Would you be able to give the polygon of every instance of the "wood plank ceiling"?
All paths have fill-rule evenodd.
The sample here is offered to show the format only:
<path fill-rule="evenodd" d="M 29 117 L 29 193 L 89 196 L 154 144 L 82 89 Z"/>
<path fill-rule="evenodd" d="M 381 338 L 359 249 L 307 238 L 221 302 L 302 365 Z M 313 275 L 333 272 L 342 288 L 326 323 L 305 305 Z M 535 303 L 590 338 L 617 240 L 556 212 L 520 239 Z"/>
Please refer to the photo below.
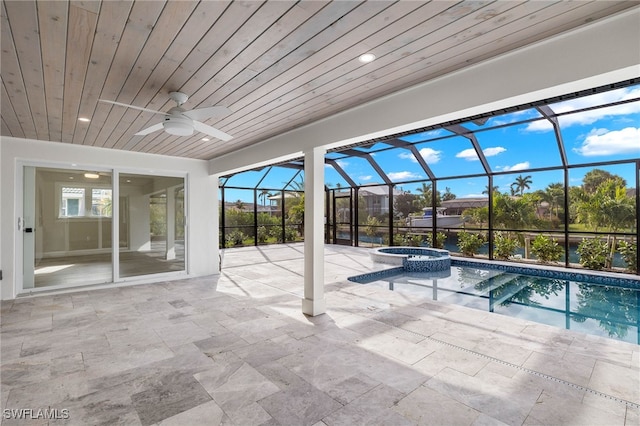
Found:
<path fill-rule="evenodd" d="M 636 1 L 300 1 L 90 1 L 18 1 L 2 1 L 1 112 L 1 135 L 203 159 L 209 159 L 420 82 L 425 81 L 640 4 Z M 97 101 L 101 98 L 166 112 L 174 104 L 167 93 L 178 90 L 191 96 L 183 107 L 189 109 L 223 104 L 233 112 L 226 116 L 209 119 L 204 122 L 234 136 L 228 143 L 215 139 L 205 141 L 201 132 L 183 138 L 159 131 L 146 136 L 135 136 L 135 132 L 164 120 L 160 115 Z M 374 53 L 378 59 L 365 65 L 356 59 L 367 51 Z M 549 72 L 549 68 L 541 64 L 540 72 Z M 81 117 L 90 118 L 90 122 L 77 121 Z"/>

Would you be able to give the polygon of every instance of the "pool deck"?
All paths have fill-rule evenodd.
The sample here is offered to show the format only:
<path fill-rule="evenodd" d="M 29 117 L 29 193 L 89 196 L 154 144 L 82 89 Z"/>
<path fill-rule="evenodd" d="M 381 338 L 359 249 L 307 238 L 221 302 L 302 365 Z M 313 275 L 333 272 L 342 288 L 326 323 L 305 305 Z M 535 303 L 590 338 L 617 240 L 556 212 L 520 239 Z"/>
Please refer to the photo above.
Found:
<path fill-rule="evenodd" d="M 34 297 L 1 303 L 1 405 L 3 409 L 67 409 L 69 420 L 2 420 L 2 424 L 115 424 L 338 425 L 419 424 L 442 425 L 639 425 L 640 417 L 640 346 L 439 302 L 428 301 L 371 286 L 348 282 L 347 277 L 389 266 L 372 264 L 367 248 L 325 246 L 326 314 L 310 318 L 300 313 L 303 283 L 303 244 L 228 249 L 224 251 L 221 275 L 150 284 Z"/>

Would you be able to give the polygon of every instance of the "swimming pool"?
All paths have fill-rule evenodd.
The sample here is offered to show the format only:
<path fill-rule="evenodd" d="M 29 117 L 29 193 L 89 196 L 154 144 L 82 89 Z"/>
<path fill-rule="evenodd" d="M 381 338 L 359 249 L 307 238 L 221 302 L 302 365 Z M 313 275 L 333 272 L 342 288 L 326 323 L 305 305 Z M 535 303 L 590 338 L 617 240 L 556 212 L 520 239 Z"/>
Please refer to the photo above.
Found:
<path fill-rule="evenodd" d="M 410 273 L 394 268 L 385 273 L 369 274 L 349 279 L 363 284 L 379 286 L 394 291 L 411 294 L 428 299 L 451 303 L 594 335 L 602 336 L 631 343 L 640 344 L 640 288 L 636 286 L 627 287 L 575 280 L 568 277 L 538 276 L 480 267 L 459 262 L 465 266 L 452 266 L 448 274 Z"/>

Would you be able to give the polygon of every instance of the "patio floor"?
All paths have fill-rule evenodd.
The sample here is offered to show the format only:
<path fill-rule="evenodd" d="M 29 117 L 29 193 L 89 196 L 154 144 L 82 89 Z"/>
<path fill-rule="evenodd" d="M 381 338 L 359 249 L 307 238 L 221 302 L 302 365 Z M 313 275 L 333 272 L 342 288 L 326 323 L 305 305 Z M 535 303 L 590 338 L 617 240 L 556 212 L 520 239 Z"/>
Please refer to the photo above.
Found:
<path fill-rule="evenodd" d="M 640 346 L 446 304 L 416 299 L 395 292 L 346 281 L 346 277 L 374 269 L 365 248 L 325 246 L 326 314 L 308 318 L 301 313 L 303 278 L 303 244 L 228 249 L 224 252 L 221 276 L 35 297 L 1 302 L 1 388 L 2 424 L 126 424 L 331 425 L 383 425 L 425 424 L 436 425 L 565 424 L 586 425 L 639 425 L 640 419 Z M 34 417 L 44 408 L 63 419 L 15 420 L 18 414 Z"/>

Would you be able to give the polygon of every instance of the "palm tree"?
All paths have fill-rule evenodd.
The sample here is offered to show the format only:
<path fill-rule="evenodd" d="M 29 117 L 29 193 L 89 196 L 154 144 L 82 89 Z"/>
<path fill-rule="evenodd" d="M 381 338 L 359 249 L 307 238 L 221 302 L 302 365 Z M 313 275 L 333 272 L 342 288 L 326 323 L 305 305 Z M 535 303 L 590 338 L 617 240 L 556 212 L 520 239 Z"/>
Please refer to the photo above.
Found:
<path fill-rule="evenodd" d="M 451 200 L 456 199 L 457 196 L 453 193 L 452 193 L 450 188 L 446 186 L 444 194 L 442 195 L 442 199 L 443 201 L 447 201 Z"/>
<path fill-rule="evenodd" d="M 291 187 L 296 191 L 303 192 L 304 190 L 304 179 L 302 176 L 299 181 L 292 181 L 290 184 Z"/>
<path fill-rule="evenodd" d="M 555 207 L 555 216 L 558 217 L 559 209 L 560 205 L 564 205 L 564 187 L 562 183 L 552 183 L 547 186 L 544 192 L 544 197 L 546 201 L 550 203 L 550 211 L 554 211 Z"/>
<path fill-rule="evenodd" d="M 422 186 L 416 189 L 419 193 L 417 202 L 421 207 L 425 207 L 432 206 L 432 185 L 422 182 Z M 436 204 L 439 204 L 439 197 L 437 197 Z"/>
<path fill-rule="evenodd" d="M 530 185 L 532 182 L 531 176 L 529 175 L 525 176 L 519 175 L 516 179 L 511 185 L 512 189 L 513 188 L 515 187 L 514 192 L 515 193 L 519 192 L 522 197 L 523 194 L 525 189 L 530 189 Z"/>
<path fill-rule="evenodd" d="M 482 195 L 483 194 L 489 195 L 489 185 L 488 185 L 484 188 L 486 189 L 482 191 Z M 497 186 L 493 186 L 491 190 L 491 193 L 495 193 L 499 191 L 499 187 Z"/>
<path fill-rule="evenodd" d="M 259 197 L 262 201 L 262 205 L 265 206 L 266 206 L 266 199 L 272 195 L 268 190 L 264 189 L 262 189 L 259 195 Z"/>

